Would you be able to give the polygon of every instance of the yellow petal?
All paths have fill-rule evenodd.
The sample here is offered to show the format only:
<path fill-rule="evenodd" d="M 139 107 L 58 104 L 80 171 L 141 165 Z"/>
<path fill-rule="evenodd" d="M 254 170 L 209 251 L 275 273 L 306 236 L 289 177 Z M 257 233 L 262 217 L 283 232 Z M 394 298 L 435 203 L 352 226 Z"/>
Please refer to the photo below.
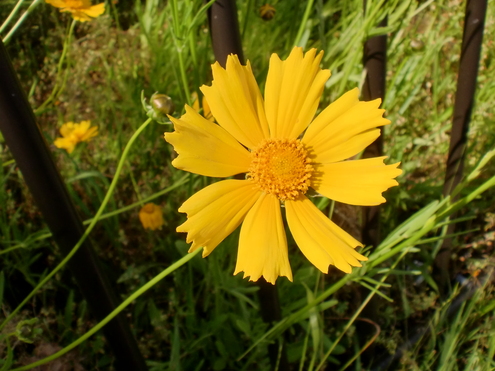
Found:
<path fill-rule="evenodd" d="M 211 112 L 210 106 L 209 105 L 205 97 L 203 95 L 202 102 L 203 110 L 203 114 L 205 118 L 211 121 L 214 121 L 214 118 Z"/>
<path fill-rule="evenodd" d="M 394 178 L 401 174 L 403 171 L 397 168 L 400 163 L 389 165 L 384 164 L 385 157 L 377 157 L 366 159 L 340 162 L 320 165 L 316 166 L 315 171 L 317 175 L 312 180 L 311 187 L 320 193 L 333 200 L 353 205 L 371 206 L 380 204 L 386 201 L 382 194 L 387 189 L 398 184 Z"/>
<path fill-rule="evenodd" d="M 85 14 L 93 18 L 95 18 L 99 16 L 104 13 L 105 9 L 105 3 L 102 3 L 92 6 L 88 9 L 81 10 L 85 13 Z"/>
<path fill-rule="evenodd" d="M 91 127 L 91 121 L 87 120 L 85 121 L 81 121 L 81 123 L 77 124 L 74 125 L 76 129 L 71 133 L 77 137 L 79 141 L 88 141 L 94 137 L 97 136 L 98 132 L 98 128 L 95 126 Z"/>
<path fill-rule="evenodd" d="M 64 124 L 63 124 L 60 129 L 60 134 L 64 137 L 68 137 L 73 132 L 75 128 L 75 124 L 72 122 L 68 122 Z"/>
<path fill-rule="evenodd" d="M 367 139 L 362 141 L 352 142 L 352 151 L 347 146 L 347 141 L 352 140 L 353 137 L 367 132 L 378 127 L 386 125 L 391 122 L 383 117 L 384 110 L 378 108 L 381 102 L 380 98 L 369 102 L 360 102 L 358 99 L 359 91 L 357 88 L 348 92 L 321 112 L 309 127 L 303 137 L 302 142 L 311 150 L 313 161 L 322 163 L 335 162 L 355 155 L 363 150 L 369 144 Z M 341 152 L 342 148 L 346 148 L 346 153 L 344 158 Z"/>
<path fill-rule="evenodd" d="M 233 180 L 231 179 L 218 182 L 206 187 L 189 198 L 179 209 L 179 211 L 187 214 L 187 221 L 177 228 L 178 232 L 188 233 L 187 238 L 187 243 L 192 243 L 189 253 L 204 246 L 203 257 L 211 253 L 215 247 L 237 228 L 244 218 L 246 214 L 252 207 L 258 198 L 260 194 L 258 190 L 254 189 L 251 181 L 243 180 Z"/>
<path fill-rule="evenodd" d="M 194 92 L 191 94 L 193 103 L 192 102 L 192 107 L 195 111 L 199 113 L 200 109 L 200 105 L 197 92 Z"/>
<path fill-rule="evenodd" d="M 91 127 L 84 132 L 81 137 L 81 141 L 88 141 L 92 139 L 94 137 L 98 135 L 98 129 L 96 126 L 92 126 L 94 127 Z"/>
<path fill-rule="evenodd" d="M 249 148 L 254 148 L 260 143 L 262 139 L 268 137 L 268 126 L 267 126 L 262 97 L 253 75 L 249 62 L 244 66 L 241 65 L 236 55 L 230 55 L 227 60 L 226 69 L 223 69 L 217 62 L 212 66 L 213 78 L 212 87 L 202 86 L 201 89 L 217 122 L 241 143 Z"/>
<path fill-rule="evenodd" d="M 165 133 L 165 137 L 166 141 L 173 145 L 175 150 L 180 155 L 171 163 L 177 168 L 194 173 L 215 177 L 225 177 L 234 175 L 240 173 L 247 172 L 250 164 L 250 153 L 223 128 L 199 115 L 193 108 L 186 106 L 186 112 L 180 119 L 176 119 L 170 116 L 169 117 L 174 124 L 175 130 L 173 133 Z"/>
<path fill-rule="evenodd" d="M 63 12 L 70 12 L 73 18 L 74 19 L 80 22 L 84 22 L 91 21 L 91 17 L 90 17 L 84 13 L 84 11 L 77 9 L 67 8 L 60 10 Z"/>
<path fill-rule="evenodd" d="M 58 138 L 54 141 L 54 145 L 58 148 L 62 149 L 66 149 L 66 150 L 69 154 L 73 152 L 77 143 L 72 140 L 69 138 Z"/>
<path fill-rule="evenodd" d="M 304 196 L 294 201 L 289 200 L 285 202 L 287 222 L 294 239 L 301 250 L 308 260 L 324 273 L 328 273 L 329 265 L 334 265 L 339 269 L 347 273 L 351 273 L 351 266 L 360 267 L 359 261 L 364 261 L 368 259 L 357 252 L 353 248 L 363 245 L 328 219 L 310 200 Z"/>
<path fill-rule="evenodd" d="M 265 88 L 265 102 L 266 114 L 270 129 L 270 137 L 275 138 L 287 138 L 296 139 L 312 120 L 316 111 L 325 83 L 330 76 L 330 71 L 321 69 L 319 65 L 323 55 L 323 51 L 316 55 L 316 49 L 312 49 L 303 56 L 302 48 L 296 46 L 285 61 L 281 61 L 276 54 L 271 55 L 270 65 Z"/>
<path fill-rule="evenodd" d="M 62 0 L 45 0 L 45 2 L 55 7 L 59 8 L 63 8 L 67 6 L 66 2 Z"/>
<path fill-rule="evenodd" d="M 153 203 L 148 203 L 143 206 L 140 210 L 138 215 L 144 229 L 148 229 L 152 230 L 161 229 L 164 223 L 162 210 L 159 206 Z"/>
<path fill-rule="evenodd" d="M 244 277 L 249 276 L 251 281 L 257 281 L 262 275 L 267 282 L 274 284 L 278 276 L 286 276 L 291 282 L 293 278 L 288 258 L 287 241 L 282 219 L 279 200 L 274 196 L 263 193 L 247 215 L 241 228 L 237 261 L 234 275 L 240 272 L 244 272 Z"/>
<path fill-rule="evenodd" d="M 314 148 L 309 155 L 313 163 L 328 163 L 341 161 L 352 157 L 361 152 L 372 143 L 380 136 L 380 129 L 372 129 L 351 137 L 347 140 L 321 153 L 315 153 Z"/>

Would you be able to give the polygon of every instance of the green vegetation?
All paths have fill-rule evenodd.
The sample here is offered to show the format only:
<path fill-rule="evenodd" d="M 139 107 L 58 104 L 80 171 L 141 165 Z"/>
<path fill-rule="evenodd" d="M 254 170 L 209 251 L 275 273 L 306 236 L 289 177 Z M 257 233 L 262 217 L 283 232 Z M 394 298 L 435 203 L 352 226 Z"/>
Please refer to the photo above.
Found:
<path fill-rule="evenodd" d="M 280 277 L 277 282 L 283 320 L 272 325 L 262 322 L 257 294 L 258 286 L 233 274 L 239 231 L 230 236 L 206 259 L 188 254 L 184 235 L 174 230 L 186 217 L 177 211 L 182 203 L 211 180 L 175 169 L 170 163 L 176 154 L 163 139 L 163 132 L 173 128 L 153 121 L 143 126 L 148 118 L 141 105 L 141 91 L 147 98 L 157 91 L 173 98 L 178 118 L 202 85 L 211 83 L 210 64 L 214 62 L 206 15 L 207 4 L 199 0 L 165 0 L 107 1 L 105 14 L 88 22 L 73 22 L 71 16 L 41 1 L 21 1 L 18 14 L 0 32 L 75 205 L 91 231 L 90 236 L 108 274 L 119 290 L 122 301 L 184 256 L 191 260 L 159 281 L 124 309 L 150 370 L 271 370 L 267 344 L 284 342 L 293 370 L 366 369 L 377 359 L 396 352 L 409 339 L 419 335 L 391 370 L 493 370 L 495 366 L 495 294 L 492 283 L 495 222 L 494 168 L 495 120 L 492 99 L 495 94 L 494 63 L 495 7 L 489 5 L 466 159 L 466 179 L 457 190 L 461 200 L 455 203 L 441 197 L 453 110 L 464 17 L 464 3 L 452 0 L 427 1 L 407 0 L 372 1 L 364 14 L 361 0 L 274 1 L 276 15 L 267 22 L 259 16 L 260 1 L 237 1 L 244 52 L 260 85 L 264 82 L 271 52 L 285 58 L 294 45 L 325 50 L 322 66 L 333 70 L 319 106 L 324 107 L 348 90 L 363 85 L 362 46 L 367 37 L 388 33 L 387 93 L 383 105 L 392 124 L 385 128 L 385 151 L 391 164 L 401 160 L 400 186 L 387 190 L 381 216 L 383 243 L 363 249 L 369 260 L 346 276 L 331 266 L 329 275 L 323 275 L 305 259 L 293 242 L 288 248 L 295 282 Z M 66 347 L 96 326 L 70 272 L 62 266 L 13 316 L 9 316 L 30 293 L 64 259 L 44 223 L 10 152 L 0 135 L 0 327 L 0 370 L 9 370 L 35 362 Z M 112 369 L 113 357 L 100 331 L 55 361 L 64 369 Z M 458 282 L 449 298 L 441 298 L 432 274 L 433 264 L 452 212 L 459 211 L 450 273 Z M 100 129 L 97 138 L 78 144 L 72 155 L 52 145 L 63 123 L 89 120 Z M 360 208 L 318 200 L 318 206 L 359 240 Z M 162 207 L 165 224 L 160 231 L 144 231 L 138 217 L 139 207 L 151 200 Z M 3 0 L 0 10 L 0 21 L 6 20 L 18 2 Z M 29 14 L 6 40 L 10 30 L 31 4 Z M 477 288 L 473 296 L 457 299 L 468 288 Z M 362 312 L 368 303 L 372 304 L 372 321 Z M 380 29 L 375 26 L 388 15 L 388 26 Z M 124 150 L 134 134 L 134 146 Z M 372 352 L 363 350 L 371 342 Z"/>

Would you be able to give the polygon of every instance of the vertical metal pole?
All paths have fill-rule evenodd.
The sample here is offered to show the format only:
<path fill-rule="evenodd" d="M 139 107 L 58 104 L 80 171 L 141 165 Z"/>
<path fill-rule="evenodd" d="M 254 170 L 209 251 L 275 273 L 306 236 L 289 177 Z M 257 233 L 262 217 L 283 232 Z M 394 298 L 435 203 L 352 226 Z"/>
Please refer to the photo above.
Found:
<path fill-rule="evenodd" d="M 82 224 L 54 162 L 47 145 L 36 123 L 34 114 L 21 87 L 2 41 L 0 39 L 0 129 L 22 175 L 47 223 L 60 250 L 65 254 L 71 251 L 84 232 Z M 108 279 L 100 268 L 98 259 L 90 243 L 87 239 L 71 260 L 68 265 L 93 313 L 99 321 L 119 305 L 119 300 Z M 104 333 L 115 356 L 117 370 L 147 370 L 146 366 L 124 315 L 122 313 L 104 327 Z"/>
<path fill-rule="evenodd" d="M 244 59 L 238 22 L 235 0 L 217 0 L 211 7 L 208 12 L 210 29 L 214 54 L 217 61 L 224 67 L 225 67 L 228 54 L 236 54 L 241 62 L 244 63 Z M 276 286 L 266 282 L 263 278 L 257 282 L 259 289 L 258 293 L 261 315 L 265 323 L 272 323 L 281 320 L 281 312 L 278 293 Z M 278 370 L 289 370 L 289 365 L 285 346 L 275 343 L 268 346 L 268 351 L 271 363 L 274 368 L 278 364 Z"/>
<path fill-rule="evenodd" d="M 364 45 L 363 65 L 367 72 L 362 92 L 363 99 L 367 101 L 379 98 L 384 99 L 386 84 L 387 39 L 387 35 L 380 35 L 369 38 Z M 362 241 L 365 245 L 370 245 L 377 246 L 380 241 L 379 219 L 380 217 L 380 206 L 364 207 L 363 210 Z M 363 157 L 365 158 L 383 156 L 383 137 L 384 129 L 382 126 L 382 135 L 373 142 L 364 152 Z M 385 18 L 378 25 L 382 27 L 387 25 L 387 19 Z M 363 2 L 366 6 L 366 0 Z"/>
<path fill-rule="evenodd" d="M 474 101 L 483 35 L 487 4 L 487 0 L 468 0 L 466 5 L 461 53 L 452 127 L 448 158 L 443 192 L 445 196 L 449 195 L 454 188 L 459 184 L 463 176 L 464 161 L 467 142 L 467 135 Z M 449 289 L 450 280 L 449 269 L 453 240 L 450 238 L 445 239 L 439 252 L 435 259 L 436 277 L 440 284 L 440 290 L 445 295 Z M 447 234 L 454 233 L 455 226 L 450 224 Z"/>
<path fill-rule="evenodd" d="M 228 54 L 236 54 L 241 62 L 244 63 L 244 55 L 243 53 L 235 0 L 217 0 L 208 10 L 209 23 L 213 49 L 215 57 L 222 67 L 225 67 Z"/>

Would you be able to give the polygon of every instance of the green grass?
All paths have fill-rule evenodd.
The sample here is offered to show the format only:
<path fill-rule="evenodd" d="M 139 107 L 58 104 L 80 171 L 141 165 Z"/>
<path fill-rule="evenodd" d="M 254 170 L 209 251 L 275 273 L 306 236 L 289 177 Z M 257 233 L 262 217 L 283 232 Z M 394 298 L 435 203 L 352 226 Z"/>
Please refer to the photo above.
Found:
<path fill-rule="evenodd" d="M 237 2 L 244 52 L 262 89 L 271 52 L 286 57 L 294 45 L 325 50 L 322 66 L 333 70 L 320 104 L 322 108 L 348 90 L 363 85 L 362 46 L 367 37 L 386 32 L 388 36 L 387 93 L 383 105 L 392 124 L 385 129 L 385 150 L 389 163 L 401 160 L 400 186 L 387 191 L 382 213 L 383 243 L 367 250 L 371 260 L 348 276 L 331 269 L 328 275 L 320 274 L 291 243 L 289 250 L 295 283 L 282 278 L 277 281 L 283 320 L 271 327 L 262 321 L 255 285 L 233 274 L 239 232 L 230 236 L 206 259 L 196 257 L 151 288 L 125 309 L 150 370 L 270 370 L 267 343 L 284 338 L 293 369 L 367 369 L 373 356 L 361 350 L 373 334 L 360 337 L 359 316 L 369 292 L 361 287 L 374 289 L 380 333 L 374 343 L 374 356 L 391 354 L 422 325 L 432 329 L 402 357 L 403 365 L 394 369 L 441 370 L 491 370 L 494 366 L 493 322 L 495 313 L 493 289 L 488 283 L 462 305 L 456 316 L 447 318 L 448 309 L 455 296 L 441 301 L 431 274 L 441 226 L 450 211 L 448 203 L 430 204 L 441 195 L 456 86 L 465 5 L 455 1 L 373 1 L 364 15 L 361 1 L 273 2 L 277 13 L 272 21 L 263 21 L 258 14 L 261 1 Z M 211 84 L 210 65 L 214 59 L 202 0 L 172 2 L 152 0 L 107 4 L 106 14 L 90 22 L 76 24 L 66 58 L 57 71 L 71 18 L 43 2 L 35 8 L 8 43 L 8 50 L 34 110 L 44 103 L 58 82 L 64 88 L 38 113 L 37 119 L 81 217 L 86 220 L 93 218 L 104 199 L 125 146 L 131 136 L 147 118 L 140 101 L 141 90 L 148 97 L 156 91 L 169 95 L 175 102 L 177 118 L 202 84 Z M 129 152 L 115 190 L 104 213 L 120 210 L 98 221 L 90 236 L 109 276 L 116 283 L 123 300 L 187 253 L 185 237 L 174 230 L 186 217 L 176 211 L 185 200 L 212 180 L 181 172 L 170 165 L 175 152 L 163 139 L 163 132 L 172 128 L 154 122 L 145 129 Z M 62 259 L 5 143 L 0 140 L 0 301 L 3 320 Z M 0 335 L 0 366 L 4 369 L 28 364 L 70 344 L 96 325 L 68 270 L 62 269 L 17 313 Z M 469 277 L 479 268 L 488 273 L 493 265 L 493 231 L 494 193 L 492 189 L 471 200 L 483 183 L 490 180 L 495 168 L 491 160 L 478 175 L 464 184 L 459 194 L 472 202 L 460 209 L 462 219 L 452 258 L 452 273 Z M 495 93 L 493 42 L 495 35 L 494 7 L 489 5 L 466 163 L 466 175 L 494 145 L 495 122 L 492 99 Z M 87 369 L 112 369 L 112 355 L 102 335 L 98 333 L 57 361 L 81 363 Z M 100 129 L 95 140 L 78 146 L 72 155 L 52 146 L 63 122 L 89 120 Z M 175 185 L 179 186 L 153 199 L 164 209 L 165 227 L 156 232 L 143 231 L 138 219 L 139 202 Z M 359 232 L 360 210 L 336 204 L 334 216 L 349 232 Z M 10 1 L 0 8 L 0 19 L 5 20 L 16 2 Z M 385 14 L 389 18 L 386 29 L 375 28 Z"/>

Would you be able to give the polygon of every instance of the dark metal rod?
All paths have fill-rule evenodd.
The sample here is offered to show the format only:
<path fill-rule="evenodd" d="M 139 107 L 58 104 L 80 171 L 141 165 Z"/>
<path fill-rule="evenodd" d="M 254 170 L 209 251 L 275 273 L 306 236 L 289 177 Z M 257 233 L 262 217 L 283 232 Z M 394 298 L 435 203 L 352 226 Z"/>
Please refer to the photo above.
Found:
<path fill-rule="evenodd" d="M 469 0 L 467 2 L 465 15 L 463 36 L 456 95 L 455 100 L 454 113 L 445 180 L 444 187 L 444 195 L 448 195 L 462 179 L 463 173 L 465 150 L 467 142 L 467 136 L 475 95 L 483 35 L 487 4 L 487 0 Z"/>
<path fill-rule="evenodd" d="M 363 65 L 366 70 L 366 76 L 363 87 L 362 94 L 364 100 L 367 101 L 379 98 L 384 99 L 386 86 L 387 39 L 387 34 L 369 38 L 365 43 L 363 57 Z M 380 241 L 380 230 L 379 226 L 380 210 L 380 206 L 363 207 L 362 242 L 366 245 L 370 245 L 377 246 Z M 383 155 L 383 135 L 384 129 L 382 126 L 382 135 L 379 137 L 368 147 L 364 151 L 363 158 L 377 157 Z M 378 25 L 382 27 L 387 25 L 387 20 L 385 17 Z"/>
<path fill-rule="evenodd" d="M 13 156 L 56 242 L 63 254 L 68 254 L 82 236 L 84 231 L 81 221 L 70 198 L 69 194 L 52 158 L 49 149 L 37 124 L 34 114 L 22 89 L 4 45 L 0 39 L 0 129 Z M 87 239 L 70 261 L 68 265 L 97 320 L 102 320 L 119 304 L 119 300 L 108 279 L 100 267 L 98 259 L 89 240 Z M 115 356 L 115 365 L 118 370 L 147 370 L 146 365 L 125 317 L 122 313 L 104 327 L 103 331 Z"/>
<path fill-rule="evenodd" d="M 208 13 L 210 32 L 212 41 L 212 45 L 215 57 L 222 67 L 225 67 L 228 54 L 236 54 L 241 62 L 244 63 L 244 56 L 242 48 L 237 12 L 236 4 L 234 0 L 218 0 L 209 8 Z"/>
<path fill-rule="evenodd" d="M 210 31 L 213 49 L 216 60 L 225 68 L 228 55 L 233 54 L 237 55 L 241 63 L 245 63 L 242 47 L 235 0 L 217 0 L 211 7 L 208 12 Z M 281 312 L 277 287 L 267 282 L 262 278 L 256 283 L 259 288 L 258 295 L 261 315 L 264 321 L 271 324 L 277 321 L 281 320 Z M 284 344 L 280 347 L 278 343 L 268 345 L 268 352 L 273 369 L 278 365 L 278 370 L 289 370 L 289 365 L 286 350 Z"/>
<path fill-rule="evenodd" d="M 449 195 L 462 179 L 463 175 L 464 161 L 467 144 L 467 135 L 474 103 L 478 69 L 482 43 L 487 4 L 487 0 L 468 0 L 466 5 L 461 53 L 455 100 L 453 120 L 443 192 L 445 196 Z M 435 259 L 435 278 L 439 281 L 441 293 L 445 296 L 450 289 L 449 267 L 453 242 L 451 238 L 446 238 Z M 453 234 L 455 230 L 455 225 L 451 223 L 446 234 Z M 454 214 L 451 218 L 455 218 Z"/>

